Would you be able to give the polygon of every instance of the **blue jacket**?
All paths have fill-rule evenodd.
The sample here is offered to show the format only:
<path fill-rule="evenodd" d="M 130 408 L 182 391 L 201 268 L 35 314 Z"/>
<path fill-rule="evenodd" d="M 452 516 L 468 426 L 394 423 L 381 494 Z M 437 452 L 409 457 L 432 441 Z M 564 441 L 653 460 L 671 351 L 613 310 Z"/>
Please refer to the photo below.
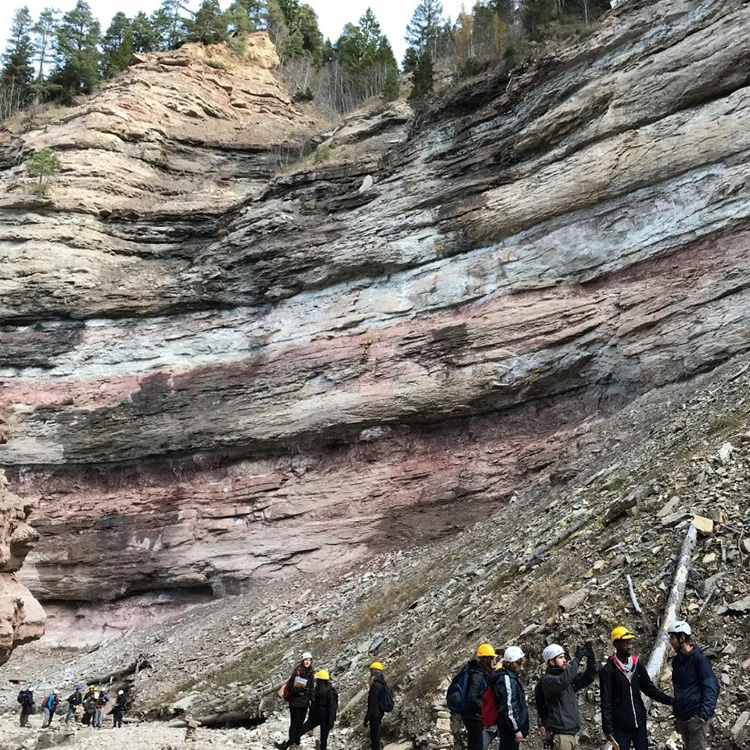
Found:
<path fill-rule="evenodd" d="M 494 688 L 495 702 L 499 712 L 498 723 L 498 730 L 504 729 L 514 732 L 521 732 L 524 738 L 529 735 L 529 716 L 524 691 L 515 672 L 503 668 L 495 673 L 497 677 Z"/>
<path fill-rule="evenodd" d="M 698 646 L 694 646 L 688 654 L 678 653 L 673 660 L 672 672 L 674 695 L 673 713 L 679 719 L 686 721 L 695 715 L 706 721 L 712 717 L 715 711 L 718 695 L 719 686 L 709 661 Z"/>

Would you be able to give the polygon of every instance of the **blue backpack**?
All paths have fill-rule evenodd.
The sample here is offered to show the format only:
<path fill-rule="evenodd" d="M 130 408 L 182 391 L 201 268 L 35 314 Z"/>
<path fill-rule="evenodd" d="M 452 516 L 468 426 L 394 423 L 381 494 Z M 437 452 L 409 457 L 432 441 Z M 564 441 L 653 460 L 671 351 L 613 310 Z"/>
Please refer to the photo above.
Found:
<path fill-rule="evenodd" d="M 379 708 L 385 713 L 392 711 L 395 705 L 393 693 L 389 685 L 384 682 L 382 687 L 384 688 L 379 697 Z"/>
<path fill-rule="evenodd" d="M 446 705 L 451 713 L 458 714 L 465 712 L 467 707 L 467 691 L 469 672 L 469 668 L 466 664 L 453 679 L 446 693 Z"/>

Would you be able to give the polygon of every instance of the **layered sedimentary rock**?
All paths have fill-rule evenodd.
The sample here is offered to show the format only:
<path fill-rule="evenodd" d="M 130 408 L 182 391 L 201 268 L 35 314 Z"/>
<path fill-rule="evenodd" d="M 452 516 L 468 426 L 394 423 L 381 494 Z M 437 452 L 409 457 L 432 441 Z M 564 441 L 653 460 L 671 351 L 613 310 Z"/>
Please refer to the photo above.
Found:
<path fill-rule="evenodd" d="M 38 534 L 27 522 L 31 508 L 9 490 L 5 474 L 0 469 L 0 665 L 7 662 L 14 648 L 39 638 L 44 634 L 45 615 L 39 603 L 19 581 L 16 575 L 29 552 L 38 538 Z M 7 437 L 7 426 L 0 417 L 0 443 Z"/>
<path fill-rule="evenodd" d="M 170 587 L 220 593 L 240 588 L 252 577 L 353 561 L 376 549 L 433 538 L 486 514 L 551 463 L 578 437 L 583 420 L 654 386 L 689 377 L 749 348 L 750 177 L 750 72 L 744 40 L 750 30 L 750 5 L 732 0 L 673 3 L 624 3 L 591 36 L 557 55 L 453 90 L 403 130 L 397 110 L 369 130 L 392 129 L 381 157 L 340 158 L 269 178 L 295 134 L 312 128 L 265 69 L 265 88 L 233 104 L 240 77 L 229 57 L 226 74 L 181 52 L 177 66 L 168 55 L 147 60 L 45 132 L 30 132 L 9 142 L 7 153 L 24 155 L 45 145 L 60 149 L 65 171 L 44 201 L 29 200 L 19 164 L 1 175 L 8 193 L 0 220 L 0 315 L 3 325 L 2 402 L 15 418 L 1 456 L 18 492 L 35 504 L 34 520 L 43 538 L 23 572 L 32 590 L 49 599 L 96 599 Z M 117 168 L 101 169 L 113 143 Z"/>

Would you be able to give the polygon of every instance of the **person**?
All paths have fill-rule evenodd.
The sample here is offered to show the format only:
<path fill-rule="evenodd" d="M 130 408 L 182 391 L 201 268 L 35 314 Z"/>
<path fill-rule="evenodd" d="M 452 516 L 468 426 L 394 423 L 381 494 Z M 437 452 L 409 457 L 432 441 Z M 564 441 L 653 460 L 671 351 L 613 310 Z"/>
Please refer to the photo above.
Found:
<path fill-rule="evenodd" d="M 334 724 L 338 707 L 338 694 L 335 687 L 330 681 L 330 673 L 326 670 L 319 670 L 315 676 L 315 685 L 309 715 L 301 730 L 301 734 L 305 734 L 318 726 L 320 727 L 320 750 L 327 750 L 327 743 L 328 735 Z"/>
<path fill-rule="evenodd" d="M 23 727 L 28 726 L 28 716 L 34 711 L 34 696 L 35 686 L 31 683 L 28 687 L 20 691 L 17 697 L 17 701 L 21 705 L 20 714 L 20 726 Z"/>
<path fill-rule="evenodd" d="M 80 685 L 76 685 L 72 694 L 67 699 L 68 707 L 64 721 L 65 725 L 69 723 L 70 718 L 76 715 L 77 709 L 82 703 L 83 697 L 82 692 L 81 694 L 82 686 Z"/>
<path fill-rule="evenodd" d="M 312 697 L 314 684 L 314 672 L 312 668 L 312 654 L 308 652 L 303 652 L 299 665 L 294 670 L 288 681 L 289 693 L 290 722 L 288 740 L 280 745 L 281 748 L 298 748 L 301 740 L 302 729 Z"/>
<path fill-rule="evenodd" d="M 535 699 L 539 716 L 543 717 L 540 732 L 543 740 L 555 750 L 573 750 L 577 745 L 581 720 L 576 693 L 592 683 L 598 671 L 592 643 L 584 645 L 579 646 L 573 659 L 568 662 L 564 649 L 558 644 L 552 644 L 543 649 L 543 658 L 547 666 L 535 689 Z M 587 663 L 585 672 L 579 674 L 579 664 L 585 656 Z"/>
<path fill-rule="evenodd" d="M 632 642 L 636 636 L 624 626 L 617 626 L 611 631 L 610 640 L 615 650 L 599 673 L 602 726 L 605 736 L 615 746 L 619 746 L 620 750 L 630 750 L 631 744 L 634 750 L 648 750 L 648 744 L 646 720 L 646 709 L 640 693 L 644 693 L 653 700 L 666 705 L 672 705 L 672 698 L 654 685 L 642 661 L 632 653 Z"/>
<path fill-rule="evenodd" d="M 112 711 L 113 717 L 113 728 L 122 728 L 122 719 L 127 707 L 127 699 L 123 689 L 118 690 L 118 691 L 116 700 Z"/>
<path fill-rule="evenodd" d="M 42 705 L 43 711 L 43 719 L 42 728 L 48 728 L 50 725 L 55 712 L 59 704 L 59 690 L 54 689 L 44 701 Z"/>
<path fill-rule="evenodd" d="M 92 725 L 98 729 L 102 729 L 103 716 L 106 705 L 109 701 L 109 695 L 104 689 L 94 694 L 96 699 L 94 714 Z"/>
<path fill-rule="evenodd" d="M 488 681 L 487 691 L 490 691 L 492 696 L 492 705 L 495 710 L 490 711 L 486 721 L 484 711 L 482 711 L 483 729 L 483 750 L 487 750 L 497 736 L 498 731 L 497 720 L 497 708 L 494 689 L 503 666 L 502 660 L 497 660 L 494 669 L 493 673 Z M 487 697 L 483 696 L 483 707 Z"/>
<path fill-rule="evenodd" d="M 467 750 L 483 750 L 484 736 L 484 727 L 481 716 L 481 709 L 483 696 L 493 675 L 493 665 L 497 655 L 493 647 L 488 643 L 482 643 L 478 648 L 475 656 L 471 658 L 465 667 L 468 671 L 466 686 L 466 695 L 465 708 L 460 715 L 467 732 Z"/>
<path fill-rule="evenodd" d="M 385 713 L 384 704 L 386 700 L 386 695 L 391 695 L 390 690 L 384 676 L 384 667 L 382 663 L 375 661 L 370 664 L 368 681 L 369 687 L 366 713 L 364 719 L 364 727 L 369 727 L 371 750 L 380 750 L 380 730 L 383 717 Z"/>
<path fill-rule="evenodd" d="M 504 652 L 501 669 L 496 672 L 497 678 L 494 683 L 494 692 L 495 702 L 498 709 L 498 720 L 497 729 L 500 750 L 512 750 L 517 747 L 529 736 L 529 715 L 524 690 L 519 679 L 520 673 L 524 670 L 526 663 L 525 654 L 518 646 L 510 646 Z"/>
<path fill-rule="evenodd" d="M 692 629 L 685 620 L 675 620 L 669 627 L 668 632 L 670 643 L 676 653 L 672 667 L 673 690 L 674 694 L 673 707 L 676 728 L 682 738 L 684 750 L 705 750 L 707 744 L 708 724 L 715 711 L 718 697 L 719 685 L 709 661 L 702 651 L 692 640 Z"/>
<path fill-rule="evenodd" d="M 96 707 L 97 697 L 96 685 L 89 685 L 88 691 L 82 700 L 82 704 L 83 714 L 81 723 L 86 726 L 90 725 L 94 716 Z"/>

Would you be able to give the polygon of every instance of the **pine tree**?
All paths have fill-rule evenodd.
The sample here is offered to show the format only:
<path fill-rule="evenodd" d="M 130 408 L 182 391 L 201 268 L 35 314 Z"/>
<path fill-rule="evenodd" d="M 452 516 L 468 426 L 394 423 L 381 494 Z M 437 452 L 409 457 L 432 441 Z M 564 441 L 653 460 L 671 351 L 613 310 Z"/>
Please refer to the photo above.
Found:
<path fill-rule="evenodd" d="M 131 22 L 123 12 L 118 12 L 113 18 L 102 42 L 102 71 L 103 77 L 112 77 L 126 68 L 130 63 L 135 47 Z"/>
<path fill-rule="evenodd" d="M 50 148 L 44 148 L 34 154 L 30 159 L 26 166 L 27 173 L 31 176 L 40 178 L 33 191 L 40 196 L 46 194 L 50 178 L 55 176 L 59 173 L 61 166 L 59 158 Z"/>
<path fill-rule="evenodd" d="M 541 33 L 541 28 L 552 20 L 556 9 L 556 5 L 555 0 L 524 0 L 521 10 L 524 27 L 532 39 L 536 39 L 540 37 Z"/>
<path fill-rule="evenodd" d="M 221 10 L 218 0 L 203 0 L 193 19 L 187 23 L 189 41 L 196 41 L 206 44 L 214 44 L 227 39 L 227 19 Z"/>
<path fill-rule="evenodd" d="M 94 18 L 90 6 L 83 0 L 78 0 L 76 6 L 70 11 L 64 14 L 57 31 L 57 68 L 52 77 L 53 81 L 62 87 L 63 100 L 70 102 L 77 93 L 90 93 L 99 79 L 99 53 L 98 48 L 100 29 L 98 21 Z"/>
<path fill-rule="evenodd" d="M 183 13 L 185 7 L 181 0 L 163 0 L 161 7 L 153 12 L 150 18 L 150 22 L 158 40 L 158 49 L 163 50 L 176 49 L 187 40 L 186 23 Z"/>
<path fill-rule="evenodd" d="M 3 61 L 3 67 L 0 76 L 0 87 L 2 87 L 2 117 L 6 116 L 23 106 L 29 97 L 31 90 L 30 86 L 34 75 L 34 70 L 32 66 L 32 44 L 30 35 L 33 24 L 29 9 L 24 6 L 14 12 L 12 25 L 5 52 L 2 57 Z"/>
<path fill-rule="evenodd" d="M 412 90 L 409 96 L 408 101 L 413 104 L 418 104 L 433 93 L 434 79 L 434 71 L 432 59 L 430 52 L 425 49 L 419 56 L 417 63 L 412 76 Z"/>
<path fill-rule="evenodd" d="M 147 15 L 141 10 L 133 19 L 131 23 L 131 30 L 133 41 L 133 47 L 135 52 L 142 52 L 146 53 L 156 51 L 159 46 L 159 40 L 158 35 Z"/>
<path fill-rule="evenodd" d="M 58 21 L 57 17 L 58 11 L 52 8 L 46 8 L 41 13 L 33 28 L 34 38 L 34 60 L 37 66 L 36 71 L 36 81 L 40 83 L 44 78 L 46 69 L 53 64 L 55 58 L 54 49 L 57 36 Z"/>
<path fill-rule="evenodd" d="M 382 96 L 386 102 L 394 101 L 398 98 L 400 89 L 399 77 L 397 68 L 394 66 L 390 66 L 387 70 L 385 81 L 382 92 Z"/>
<path fill-rule="evenodd" d="M 427 49 L 435 60 L 437 51 L 437 41 L 444 23 L 442 3 L 438 0 L 421 0 L 415 10 L 407 27 L 405 37 L 408 47 L 413 48 L 419 53 Z"/>

